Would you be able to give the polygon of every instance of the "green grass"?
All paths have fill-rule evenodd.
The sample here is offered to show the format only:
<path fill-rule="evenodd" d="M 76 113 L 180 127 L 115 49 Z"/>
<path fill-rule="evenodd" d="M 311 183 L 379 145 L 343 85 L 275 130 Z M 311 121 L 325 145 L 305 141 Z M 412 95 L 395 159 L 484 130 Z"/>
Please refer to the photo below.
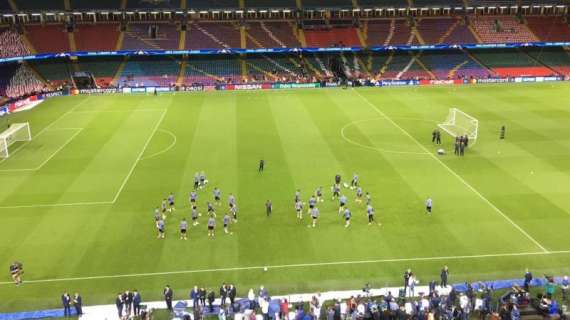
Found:
<path fill-rule="evenodd" d="M 0 213 L 3 231 L 0 235 L 0 266 L 19 259 L 26 266 L 25 280 L 60 279 L 52 282 L 26 282 L 21 288 L 11 285 L 7 272 L 0 287 L 0 312 L 58 307 L 62 291 L 81 292 L 86 305 L 113 303 L 116 292 L 137 287 L 146 301 L 159 299 L 163 285 L 172 284 L 176 298 L 185 298 L 193 284 L 217 289 L 222 281 L 235 283 L 241 296 L 251 287 L 263 284 L 273 293 L 359 288 L 368 281 L 374 286 L 400 285 L 402 271 L 411 266 L 423 283 L 438 277 L 442 264 L 450 266 L 451 282 L 521 277 L 525 267 L 540 273 L 562 274 L 570 271 L 570 246 L 567 235 L 570 219 L 569 175 L 570 165 L 570 104 L 568 84 L 515 85 L 341 90 L 334 89 L 249 92 L 226 92 L 147 96 L 81 96 L 50 99 L 34 110 L 10 116 L 9 122 L 29 121 L 36 138 L 0 164 Z M 191 229 L 188 241 L 177 240 L 178 219 L 189 216 L 187 201 L 194 172 L 205 169 L 211 184 L 198 197 L 202 209 L 214 186 L 220 186 L 225 199 L 230 192 L 237 194 L 240 218 L 231 237 L 218 230 L 215 240 L 207 238 L 204 217 L 200 226 Z M 457 107 L 480 120 L 480 138 L 464 158 L 432 156 L 431 132 L 437 122 L 444 120 L 450 107 Z M 349 191 L 350 205 L 354 214 L 351 228 L 345 229 L 328 190 L 337 172 L 346 180 L 358 171 L 364 189 L 371 192 L 381 226 L 368 226 L 363 206 L 356 206 Z M 325 188 L 327 201 L 321 205 L 321 218 L 316 229 L 307 228 L 308 219 L 299 224 L 292 206 L 294 191 L 299 187 L 305 199 L 319 184 Z M 156 240 L 152 209 L 171 191 L 177 194 L 178 210 L 167 222 L 167 240 Z M 71 280 L 62 279 L 176 271 L 199 270 L 203 272 Z M 434 215 L 424 215 L 424 200 L 430 195 L 434 200 Z M 272 198 L 275 211 L 270 219 L 264 215 L 264 201 Z M 257 163 L 262 157 L 267 162 L 265 174 L 257 174 Z M 102 201 L 99 205 L 39 206 Z M 507 140 L 499 141 L 499 127 L 507 126 Z M 268 273 L 258 269 L 226 269 L 268 265 Z M 444 147 L 451 152 L 452 138 L 445 136 Z M 345 264 L 318 265 L 342 260 Z"/>

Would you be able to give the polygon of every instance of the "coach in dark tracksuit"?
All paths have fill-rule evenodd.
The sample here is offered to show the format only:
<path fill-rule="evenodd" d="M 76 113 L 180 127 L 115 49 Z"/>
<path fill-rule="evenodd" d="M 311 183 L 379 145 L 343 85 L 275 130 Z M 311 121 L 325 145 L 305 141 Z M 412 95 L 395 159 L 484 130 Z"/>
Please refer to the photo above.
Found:
<path fill-rule="evenodd" d="M 441 286 L 442 288 L 447 286 L 448 279 L 449 273 L 448 267 L 446 266 L 444 266 L 441 271 L 440 277 L 441 279 Z"/>
<path fill-rule="evenodd" d="M 163 291 L 163 295 L 166 303 L 167 308 L 171 313 L 173 310 L 172 304 L 173 296 L 173 291 L 168 284 L 164 289 Z"/>
<path fill-rule="evenodd" d="M 221 298 L 221 302 L 220 306 L 222 307 L 225 305 L 228 292 L 228 291 L 227 287 L 225 283 L 223 283 L 219 290 L 220 298 Z"/>
<path fill-rule="evenodd" d="M 119 318 L 122 318 L 123 312 L 124 301 L 123 300 L 123 295 L 122 293 L 118 293 L 115 303 L 117 308 Z"/>
<path fill-rule="evenodd" d="M 228 296 L 230 300 L 230 302 L 233 306 L 236 296 L 236 288 L 233 284 L 229 286 L 228 291 Z"/>

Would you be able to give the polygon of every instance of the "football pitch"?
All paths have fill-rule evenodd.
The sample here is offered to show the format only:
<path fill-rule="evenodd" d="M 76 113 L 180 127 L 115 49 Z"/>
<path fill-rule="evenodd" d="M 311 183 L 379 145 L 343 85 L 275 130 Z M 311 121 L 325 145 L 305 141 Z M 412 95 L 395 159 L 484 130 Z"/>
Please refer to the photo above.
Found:
<path fill-rule="evenodd" d="M 170 283 L 177 299 L 186 298 L 194 284 L 216 290 L 222 282 L 235 284 L 241 297 L 251 288 L 264 284 L 272 294 L 361 288 L 366 282 L 375 287 L 400 285 L 403 271 L 411 267 L 422 283 L 438 278 L 442 265 L 449 265 L 451 282 L 519 278 L 528 266 L 538 277 L 544 273 L 559 275 L 570 272 L 570 125 L 570 85 L 563 83 L 416 88 L 291 90 L 254 92 L 213 92 L 188 94 L 84 96 L 53 98 L 31 111 L 10 115 L 6 122 L 30 122 L 34 140 L 12 146 L 10 158 L 0 161 L 0 222 L 0 264 L 6 271 L 0 282 L 0 312 L 59 307 L 61 292 L 80 292 L 86 305 L 113 303 L 116 292 L 137 288 L 145 300 L 159 300 L 163 286 Z M 430 134 L 454 106 L 479 120 L 479 138 L 461 158 L 453 155 L 453 138 L 443 135 L 444 156 L 437 155 Z M 364 204 L 355 204 L 355 191 L 342 188 L 353 214 L 351 226 L 347 229 L 329 190 L 337 173 L 347 182 L 357 172 L 364 190 L 371 194 L 378 224 L 368 225 Z M 188 195 L 192 189 L 194 172 L 205 171 L 210 184 L 197 194 L 202 224 L 190 228 L 188 241 L 177 238 L 180 218 L 190 219 Z M 299 188 L 304 202 L 318 186 L 323 186 L 325 201 L 319 204 L 321 214 L 316 228 L 308 228 L 309 216 L 298 222 L 293 204 L 295 190 Z M 166 219 L 166 240 L 157 240 L 153 211 L 170 192 L 176 193 L 177 210 Z M 222 206 L 218 207 L 216 237 L 208 239 L 206 225 L 206 201 L 211 201 L 214 186 L 222 190 Z M 231 225 L 232 235 L 223 234 L 221 221 L 230 192 L 237 196 L 239 222 Z M 7 266 L 16 259 L 25 265 L 24 285 L 17 287 L 11 283 Z M 435 204 L 432 216 L 425 215 L 424 201 L 430 196 Z M 267 218 L 264 202 L 272 199 L 274 212 Z M 266 160 L 265 172 L 257 173 L 259 159 Z M 499 140 L 499 128 L 506 125 L 506 140 Z"/>

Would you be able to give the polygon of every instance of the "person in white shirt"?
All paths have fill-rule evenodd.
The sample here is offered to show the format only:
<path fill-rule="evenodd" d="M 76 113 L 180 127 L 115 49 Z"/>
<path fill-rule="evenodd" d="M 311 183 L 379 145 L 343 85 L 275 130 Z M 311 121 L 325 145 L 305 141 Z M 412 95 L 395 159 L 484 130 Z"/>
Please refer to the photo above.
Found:
<path fill-rule="evenodd" d="M 432 206 L 433 202 L 431 198 L 429 196 L 428 199 L 426 201 L 426 213 L 430 215 L 431 215 L 432 211 Z"/>

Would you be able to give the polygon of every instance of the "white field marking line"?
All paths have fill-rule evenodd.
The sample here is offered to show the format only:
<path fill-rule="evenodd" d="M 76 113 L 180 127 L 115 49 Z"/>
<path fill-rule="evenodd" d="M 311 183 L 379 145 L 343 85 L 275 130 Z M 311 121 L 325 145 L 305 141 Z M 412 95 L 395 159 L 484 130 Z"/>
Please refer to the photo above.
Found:
<path fill-rule="evenodd" d="M 99 110 L 79 111 L 75 111 L 74 114 L 86 114 L 105 113 L 112 113 L 133 112 L 144 112 L 157 111 L 164 110 L 164 108 L 132 108 L 134 109 L 126 110 Z"/>
<path fill-rule="evenodd" d="M 110 201 L 95 201 L 93 202 L 87 202 L 65 203 L 43 204 L 22 205 L 6 206 L 1 206 L 0 209 L 11 209 L 32 208 L 36 208 L 57 207 L 80 206 L 103 205 L 109 205 L 114 203 Z"/>
<path fill-rule="evenodd" d="M 75 133 L 63 144 L 52 154 L 38 166 L 36 168 L 14 169 L 1 169 L 0 172 L 23 172 L 34 171 L 38 171 L 48 162 L 58 153 L 72 141 L 78 134 L 82 132 L 83 128 L 73 128 L 77 130 L 77 132 Z"/>
<path fill-rule="evenodd" d="M 383 112 L 374 104 L 371 102 L 358 91 L 353 89 L 356 94 L 377 112 L 381 116 L 391 123 L 413 141 L 436 161 L 474 193 L 482 200 L 498 213 L 507 221 L 518 230 L 539 248 L 547 254 L 549 251 L 517 224 L 476 189 L 453 170 L 438 158 L 408 132 L 395 122 Z"/>
<path fill-rule="evenodd" d="M 336 261 L 328 262 L 306 263 L 275 265 L 232 267 L 227 267 L 207 269 L 202 269 L 141 273 L 93 276 L 45 279 L 29 280 L 23 281 L 26 283 L 47 283 L 73 281 L 78 281 L 108 279 L 142 277 L 149 277 L 171 275 L 190 274 L 220 272 L 225 272 L 255 270 L 263 270 L 267 267 L 269 270 L 278 269 L 305 268 L 312 267 L 333 266 L 388 263 L 428 261 L 451 260 L 497 258 L 501 258 L 525 256 L 536 256 L 560 254 L 569 254 L 570 250 L 560 250 L 562 251 L 507 253 L 472 255 L 450 256 L 428 257 L 400 258 L 393 258 L 351 261 Z M 13 285 L 13 282 L 7 281 L 5 282 L 0 282 L 0 285 Z"/>
<path fill-rule="evenodd" d="M 140 160 L 145 160 L 150 159 L 157 156 L 167 152 L 168 151 L 176 145 L 177 141 L 177 137 L 171 132 L 167 130 L 163 129 L 160 129 L 157 131 L 162 132 L 163 132 L 169 135 L 173 138 L 173 142 L 166 148 L 162 150 L 148 156 L 140 158 L 142 159 Z"/>
<path fill-rule="evenodd" d="M 401 151 L 389 150 L 377 147 L 370 146 L 362 144 L 353 140 L 349 138 L 345 135 L 345 130 L 350 127 L 362 122 L 366 122 L 378 120 L 384 118 L 376 118 L 372 119 L 366 119 L 358 120 L 350 122 L 344 126 L 341 130 L 341 137 L 346 141 L 351 144 L 367 149 L 378 152 L 385 153 L 401 154 L 424 155 L 429 155 L 425 152 L 415 152 Z"/>
<path fill-rule="evenodd" d="M 66 116 L 71 113 L 89 99 L 89 97 L 87 97 L 76 105 L 67 111 L 59 117 L 53 121 L 41 130 L 36 134 L 32 135 L 32 139 L 35 137 L 39 136 L 48 130 L 57 122 Z M 26 142 L 22 144 L 11 153 L 11 155 L 15 154 L 18 151 L 22 149 L 25 145 L 29 144 L 31 140 Z M 5 158 L 1 160 L 0 159 L 0 163 L 4 162 L 6 160 L 10 158 Z"/>
<path fill-rule="evenodd" d="M 130 178 L 134 170 L 141 159 L 144 153 L 150 142 L 154 136 L 163 120 L 168 110 L 169 109 L 165 109 L 154 127 L 152 132 L 148 138 L 139 154 L 121 185 L 114 197 L 111 203 L 115 203 L 122 192 L 126 184 Z"/>

